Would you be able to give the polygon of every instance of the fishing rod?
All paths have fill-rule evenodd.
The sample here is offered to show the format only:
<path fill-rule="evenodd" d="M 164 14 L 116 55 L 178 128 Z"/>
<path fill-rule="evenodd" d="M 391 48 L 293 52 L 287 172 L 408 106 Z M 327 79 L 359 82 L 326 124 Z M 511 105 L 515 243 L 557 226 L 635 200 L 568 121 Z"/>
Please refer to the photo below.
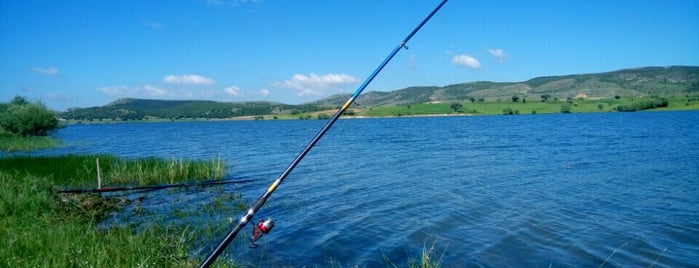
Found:
<path fill-rule="evenodd" d="M 242 183 L 251 182 L 252 180 L 212 180 L 203 182 L 193 183 L 170 184 L 160 185 L 144 186 L 122 187 L 103 188 L 91 189 L 72 189 L 58 190 L 57 193 L 70 193 L 74 194 L 87 193 L 98 193 L 115 192 L 122 191 L 151 190 L 157 190 L 169 188 L 180 188 L 200 186 L 200 187 L 207 186 L 221 185 L 225 184 L 236 183 Z"/>
<path fill-rule="evenodd" d="M 369 76 L 333 116 L 328 122 L 312 139 L 307 145 L 281 174 L 269 187 L 265 193 L 259 197 L 253 205 L 248 210 L 246 214 L 242 217 L 237 225 L 227 233 L 223 240 L 218 245 L 207 257 L 201 264 L 200 268 L 209 267 L 218 257 L 244 226 L 252 219 L 254 215 L 264 204 L 271 195 L 283 181 L 305 156 L 311 149 L 330 128 L 347 109 L 368 85 L 388 63 L 405 45 L 431 18 L 448 0 L 442 0 L 440 4 L 415 28 L 412 31 L 405 39 L 401 41 Z M 267 221 L 261 221 L 256 227 L 263 225 Z M 272 227 L 266 227 L 267 232 Z"/>

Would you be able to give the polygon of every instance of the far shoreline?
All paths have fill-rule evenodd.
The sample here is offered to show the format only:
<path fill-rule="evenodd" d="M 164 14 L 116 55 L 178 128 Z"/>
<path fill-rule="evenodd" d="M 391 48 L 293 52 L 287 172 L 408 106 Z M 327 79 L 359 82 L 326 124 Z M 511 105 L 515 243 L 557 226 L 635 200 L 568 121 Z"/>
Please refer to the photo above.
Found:
<path fill-rule="evenodd" d="M 166 119 L 162 118 L 124 121 L 125 120 L 115 120 L 107 119 L 98 121 L 72 120 L 59 119 L 64 125 L 101 124 L 121 124 L 144 123 L 182 122 L 206 122 L 229 121 L 273 121 L 306 120 L 326 120 L 330 118 L 304 118 L 284 116 L 275 118 L 275 114 L 274 115 L 243 116 L 226 118 L 196 118 L 174 119 Z M 484 113 L 449 113 L 427 114 L 388 115 L 382 116 L 360 115 L 343 115 L 338 119 L 362 119 L 385 118 L 412 118 L 435 117 L 461 117 L 484 116 L 506 116 L 529 115 L 567 114 L 560 112 L 556 113 L 543 113 L 508 114 Z M 636 111 L 633 112 L 671 112 L 694 111 L 698 111 L 699 109 L 674 109 L 661 108 L 655 109 Z M 597 112 L 574 112 L 569 114 L 584 114 L 607 113 L 628 113 L 630 112 L 608 111 L 601 111 Z"/>

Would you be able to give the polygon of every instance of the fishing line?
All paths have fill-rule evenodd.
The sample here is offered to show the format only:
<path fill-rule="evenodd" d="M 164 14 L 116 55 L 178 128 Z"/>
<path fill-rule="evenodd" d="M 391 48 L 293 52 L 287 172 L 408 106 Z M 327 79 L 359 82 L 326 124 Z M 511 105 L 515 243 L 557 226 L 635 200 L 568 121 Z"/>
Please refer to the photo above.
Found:
<path fill-rule="evenodd" d="M 404 48 L 406 44 L 422 27 L 448 0 L 443 0 L 418 26 L 413 29 L 411 33 L 394 48 L 390 53 L 360 86 L 355 92 L 342 106 L 299 154 L 281 174 L 269 187 L 265 193 L 259 197 L 255 203 L 249 208 L 246 214 L 242 217 L 237 225 L 227 233 L 225 237 L 200 265 L 200 267 L 209 267 L 218 257 L 244 226 L 252 219 L 254 215 L 264 204 L 271 195 L 289 174 L 305 156 L 310 150 L 330 128 L 355 100 L 368 85 L 377 75 L 400 50 Z M 262 220 L 259 225 L 265 223 Z"/>

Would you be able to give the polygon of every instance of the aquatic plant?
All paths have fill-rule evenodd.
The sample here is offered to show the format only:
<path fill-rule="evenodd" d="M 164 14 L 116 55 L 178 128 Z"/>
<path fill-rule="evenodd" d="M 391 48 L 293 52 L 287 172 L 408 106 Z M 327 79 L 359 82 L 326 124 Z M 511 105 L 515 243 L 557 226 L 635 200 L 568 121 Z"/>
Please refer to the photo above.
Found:
<path fill-rule="evenodd" d="M 408 259 L 407 267 L 414 268 L 438 268 L 442 266 L 442 260 L 445 253 L 446 249 L 443 250 L 441 254 L 437 258 L 435 250 L 436 241 L 428 248 L 424 244 L 422 250 L 422 251 L 419 257 L 409 256 Z M 398 265 L 393 262 L 390 258 L 384 255 L 383 259 L 386 266 L 390 266 L 396 268 L 400 267 L 404 267 L 404 265 Z"/>
<path fill-rule="evenodd" d="M 210 161 L 198 161 L 179 159 L 174 158 L 167 160 L 152 157 L 133 160 L 117 160 L 106 163 L 105 173 L 103 177 L 106 183 L 118 184 L 119 185 L 137 182 L 139 186 L 173 183 L 180 181 L 193 180 L 200 180 L 221 179 L 226 172 L 227 168 L 221 157 Z"/>
<path fill-rule="evenodd" d="M 163 184 L 193 180 L 197 181 L 217 179 L 221 179 L 228 173 L 228 167 L 220 156 L 212 160 L 189 160 L 173 158 L 169 160 L 152 157 L 137 159 L 125 159 L 107 155 L 68 155 L 66 156 L 42 156 L 38 157 L 24 156 L 9 157 L 0 159 L 0 169 L 9 170 L 16 170 L 39 176 L 49 176 L 53 182 L 59 185 L 84 186 L 91 185 L 96 188 L 98 177 L 102 178 L 103 185 L 114 186 L 142 186 Z M 99 175 L 97 167 L 98 163 L 101 169 Z"/>

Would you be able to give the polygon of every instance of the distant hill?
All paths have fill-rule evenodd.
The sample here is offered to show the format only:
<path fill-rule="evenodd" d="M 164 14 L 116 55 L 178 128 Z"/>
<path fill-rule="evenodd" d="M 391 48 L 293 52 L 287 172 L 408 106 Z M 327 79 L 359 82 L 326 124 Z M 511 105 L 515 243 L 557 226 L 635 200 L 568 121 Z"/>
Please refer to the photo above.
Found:
<path fill-rule="evenodd" d="M 387 92 L 374 91 L 364 93 L 357 98 L 356 102 L 363 107 L 371 107 L 410 104 L 456 102 L 475 100 L 485 102 L 501 100 L 508 101 L 514 96 L 528 100 L 579 98 L 599 99 L 622 97 L 699 95 L 699 67 L 681 66 L 647 67 L 592 74 L 539 77 L 522 82 L 493 82 L 483 81 L 463 83 L 439 87 L 435 86 L 413 87 Z M 76 120 L 129 120 L 152 119 L 226 118 L 262 115 L 283 115 L 309 113 L 330 109 L 336 109 L 349 99 L 350 94 L 342 94 L 299 105 L 294 105 L 272 102 L 224 102 L 189 100 L 170 100 L 120 99 L 102 107 L 76 108 L 60 114 L 61 118 Z"/>
<path fill-rule="evenodd" d="M 699 67 L 677 66 L 670 67 L 649 67 L 630 69 L 602 73 L 541 77 L 534 78 L 523 82 L 492 82 L 484 81 L 463 83 L 439 87 L 430 86 L 426 87 L 411 87 L 399 90 L 387 92 L 368 92 L 361 95 L 357 98 L 356 102 L 363 106 L 371 107 L 388 105 L 464 101 L 473 98 L 485 101 L 508 100 L 514 95 L 531 100 L 541 100 L 543 94 L 552 99 L 557 98 L 561 99 L 572 98 L 582 96 L 586 98 L 612 98 L 617 95 L 622 97 L 655 95 L 662 96 L 672 96 L 699 93 Z M 308 104 L 324 106 L 336 106 L 340 105 L 349 98 L 351 94 L 341 94 L 322 99 Z"/>
<path fill-rule="evenodd" d="M 75 108 L 61 114 L 62 118 L 70 120 L 116 120 L 120 121 L 150 119 L 156 118 L 161 119 L 183 119 L 202 118 L 209 119 L 270 114 L 288 114 L 314 112 L 316 107 L 309 105 L 290 105 L 272 102 L 221 102 L 197 100 L 159 100 L 143 99 L 123 98 L 101 107 Z"/>

